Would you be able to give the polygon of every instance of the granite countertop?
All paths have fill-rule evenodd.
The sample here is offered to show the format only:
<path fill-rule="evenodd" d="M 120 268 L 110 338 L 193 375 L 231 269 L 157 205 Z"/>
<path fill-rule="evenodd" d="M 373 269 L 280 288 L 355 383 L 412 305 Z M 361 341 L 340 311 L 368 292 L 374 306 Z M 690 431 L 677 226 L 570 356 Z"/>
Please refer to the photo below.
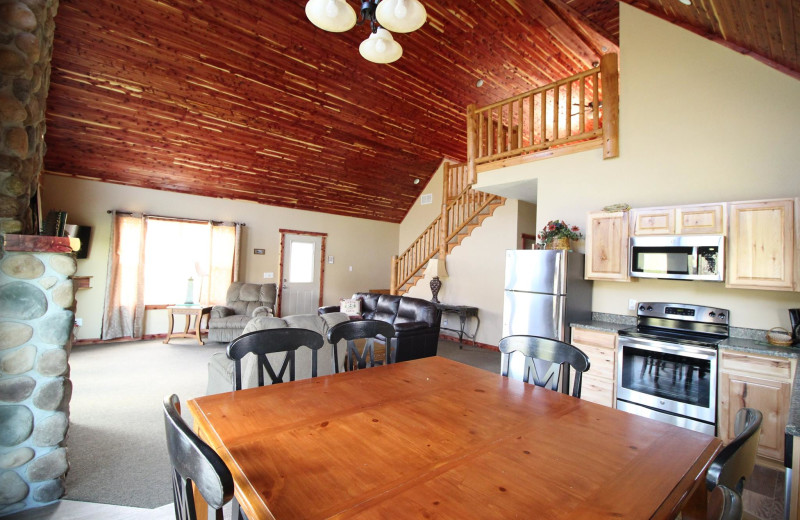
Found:
<path fill-rule="evenodd" d="M 771 345 L 766 341 L 766 332 L 754 329 L 745 329 L 731 328 L 731 337 L 719 344 L 720 350 L 737 351 L 753 354 L 757 354 L 788 358 L 800 358 L 800 346 L 786 347 Z M 593 320 L 570 323 L 570 325 L 590 330 L 595 330 L 616 333 L 621 330 L 635 325 L 635 317 L 593 313 Z M 796 370 L 790 401 L 790 408 L 785 433 L 800 437 L 800 370 Z"/>

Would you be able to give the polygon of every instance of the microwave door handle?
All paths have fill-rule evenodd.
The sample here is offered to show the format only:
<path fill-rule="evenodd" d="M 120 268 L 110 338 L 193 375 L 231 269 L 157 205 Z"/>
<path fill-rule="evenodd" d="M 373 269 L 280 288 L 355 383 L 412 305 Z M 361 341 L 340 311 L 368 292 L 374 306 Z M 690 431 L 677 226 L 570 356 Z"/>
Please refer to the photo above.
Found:
<path fill-rule="evenodd" d="M 690 274 L 696 275 L 698 272 L 698 256 L 699 252 L 696 246 L 692 251 L 693 251 L 689 259 L 689 270 Z"/>

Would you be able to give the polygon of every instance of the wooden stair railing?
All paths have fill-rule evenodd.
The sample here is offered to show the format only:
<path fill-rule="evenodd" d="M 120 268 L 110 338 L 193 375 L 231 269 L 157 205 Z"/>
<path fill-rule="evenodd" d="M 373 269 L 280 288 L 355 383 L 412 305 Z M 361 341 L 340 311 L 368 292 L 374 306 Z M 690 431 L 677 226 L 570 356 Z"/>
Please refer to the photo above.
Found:
<path fill-rule="evenodd" d="M 599 66 L 545 86 L 480 108 L 470 104 L 467 110 L 467 168 L 471 184 L 477 182 L 478 166 L 499 161 L 511 161 L 515 158 L 555 147 L 602 138 L 603 158 L 611 158 L 619 156 L 618 127 L 618 75 L 617 54 L 610 53 L 601 57 Z"/>
<path fill-rule="evenodd" d="M 412 243 L 403 253 L 392 258 L 391 285 L 390 290 L 392 294 L 397 294 L 400 289 L 407 285 L 412 285 L 423 276 L 423 269 L 431 259 L 438 255 L 443 258 L 467 236 L 476 227 L 498 207 L 506 201 L 503 197 L 472 190 L 469 184 L 462 183 L 449 174 L 454 172 L 466 181 L 466 165 L 446 165 L 445 174 L 446 197 L 450 198 L 450 186 L 464 185 L 459 193 L 442 206 L 442 212 Z M 453 180 L 451 185 L 448 180 Z"/>

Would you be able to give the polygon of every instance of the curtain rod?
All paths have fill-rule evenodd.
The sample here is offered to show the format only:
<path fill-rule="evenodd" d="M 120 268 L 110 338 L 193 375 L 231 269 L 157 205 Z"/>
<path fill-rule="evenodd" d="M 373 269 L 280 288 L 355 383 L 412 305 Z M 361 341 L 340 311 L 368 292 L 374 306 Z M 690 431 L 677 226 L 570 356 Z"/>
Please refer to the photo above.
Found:
<path fill-rule="evenodd" d="M 207 223 L 209 222 L 213 224 L 222 224 L 226 221 L 218 221 L 207 219 L 196 219 L 166 216 L 147 214 L 143 214 L 144 217 L 157 218 L 157 219 L 170 220 L 189 222 Z M 117 210 L 116 213 L 120 214 L 129 215 L 133 215 L 135 212 Z M 246 226 L 246 223 L 232 222 L 235 224 L 242 226 Z M 107 210 L 107 214 L 111 214 L 115 210 Z"/>

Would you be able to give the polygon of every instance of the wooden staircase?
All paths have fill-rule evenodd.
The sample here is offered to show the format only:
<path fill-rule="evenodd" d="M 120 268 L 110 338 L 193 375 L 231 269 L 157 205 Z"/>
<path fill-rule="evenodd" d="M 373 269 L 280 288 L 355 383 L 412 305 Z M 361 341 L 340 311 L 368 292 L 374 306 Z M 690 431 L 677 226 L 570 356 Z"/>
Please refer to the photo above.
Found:
<path fill-rule="evenodd" d="M 442 212 L 402 254 L 392 258 L 391 293 L 403 295 L 422 278 L 428 262 L 435 257 L 443 258 L 456 247 L 500 207 L 505 203 L 505 198 L 498 196 L 473 190 L 468 180 L 466 164 L 445 164 L 445 188 L 446 198 L 442 208 Z"/>

